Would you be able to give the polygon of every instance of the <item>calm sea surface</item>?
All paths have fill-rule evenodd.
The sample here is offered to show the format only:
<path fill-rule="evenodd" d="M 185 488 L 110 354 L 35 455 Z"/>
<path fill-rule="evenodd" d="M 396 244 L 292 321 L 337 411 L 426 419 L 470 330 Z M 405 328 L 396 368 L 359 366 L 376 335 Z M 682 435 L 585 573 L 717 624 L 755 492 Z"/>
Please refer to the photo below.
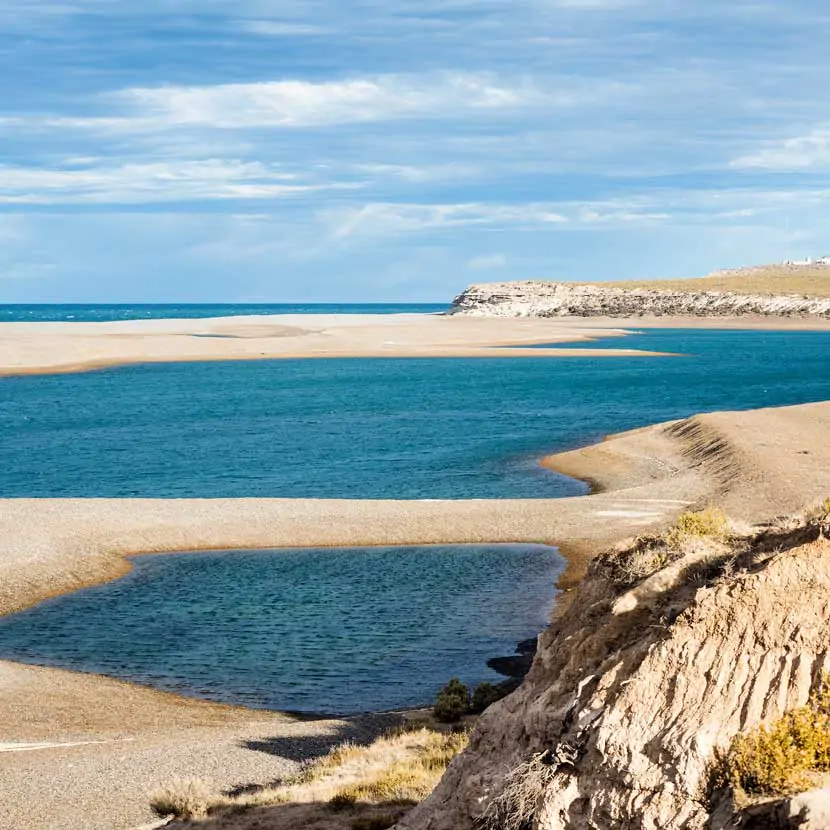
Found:
<path fill-rule="evenodd" d="M 50 305 L 0 304 L 0 322 L 105 322 L 135 319 L 183 319 L 254 315 L 295 314 L 384 314 L 407 313 L 434 313 L 447 311 L 447 304 L 382 304 L 378 303 L 352 304 L 317 303 L 295 304 L 252 303 L 248 304 L 98 304 L 92 305 L 62 304 Z"/>
<path fill-rule="evenodd" d="M 471 682 L 503 680 L 485 666 L 490 657 L 512 654 L 519 640 L 535 635 L 545 626 L 562 560 L 551 547 L 500 546 L 389 548 L 214 553 L 137 557 L 134 571 L 119 581 L 55 599 L 27 611 L 0 619 L 0 655 L 5 658 L 103 673 L 194 696 L 251 706 L 321 713 L 345 713 L 384 710 L 427 703 L 452 674 Z"/>
<path fill-rule="evenodd" d="M 81 374 L 0 378 L 0 496 L 81 497 L 225 497 L 462 498 L 553 497 L 584 493 L 583 485 L 539 468 L 538 459 L 542 454 L 586 443 L 610 433 L 703 411 L 793 404 L 830 398 L 830 333 L 780 333 L 657 330 L 629 338 L 626 346 L 685 353 L 680 357 L 656 358 L 353 359 L 151 364 Z M 605 343 L 616 348 L 623 342 L 613 338 Z"/>
<path fill-rule="evenodd" d="M 556 497 L 584 493 L 584 485 L 539 468 L 540 455 L 593 441 L 609 433 L 704 411 L 793 404 L 830 399 L 830 333 L 656 330 L 597 344 L 682 353 L 671 358 L 368 359 L 154 364 L 81 374 L 0 379 L 0 496 L 42 496 L 449 498 Z M 0 621 L 0 656 L 108 673 L 212 698 L 317 712 L 385 708 L 422 703 L 452 674 L 473 682 L 491 677 L 484 663 L 543 626 L 560 562 L 553 550 L 526 546 L 223 554 L 138 558 L 135 571 L 124 580 L 47 603 Z"/>

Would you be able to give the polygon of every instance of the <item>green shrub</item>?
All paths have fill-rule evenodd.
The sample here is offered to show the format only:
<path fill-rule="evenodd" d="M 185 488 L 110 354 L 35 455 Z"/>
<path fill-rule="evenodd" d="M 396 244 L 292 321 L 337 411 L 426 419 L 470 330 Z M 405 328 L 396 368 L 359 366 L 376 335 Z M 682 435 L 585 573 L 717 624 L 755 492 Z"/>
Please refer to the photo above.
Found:
<path fill-rule="evenodd" d="M 820 772 L 830 772 L 830 685 L 826 677 L 819 692 L 812 697 L 808 705 L 790 711 L 774 722 L 736 736 L 726 751 L 717 753 L 710 774 L 710 792 L 727 789 L 750 795 L 767 796 L 788 795 L 809 788 L 814 774 Z"/>
<path fill-rule="evenodd" d="M 439 691 L 433 707 L 433 713 L 437 720 L 446 723 L 455 723 L 465 715 L 469 713 L 471 701 L 468 687 L 457 678 L 452 678 L 446 686 Z"/>
<path fill-rule="evenodd" d="M 482 712 L 495 702 L 503 698 L 506 694 L 506 690 L 499 686 L 486 682 L 482 682 L 474 690 L 470 706 L 470 710 L 474 713 L 478 714 Z"/>

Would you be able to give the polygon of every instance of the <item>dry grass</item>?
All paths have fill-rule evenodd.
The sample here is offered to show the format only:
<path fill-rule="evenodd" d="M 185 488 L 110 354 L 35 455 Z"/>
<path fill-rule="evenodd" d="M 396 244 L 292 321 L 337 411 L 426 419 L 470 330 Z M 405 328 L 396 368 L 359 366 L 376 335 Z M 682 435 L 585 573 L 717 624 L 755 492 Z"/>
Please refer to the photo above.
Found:
<path fill-rule="evenodd" d="M 672 548 L 681 548 L 685 542 L 696 539 L 707 538 L 718 540 L 725 539 L 729 533 L 729 523 L 723 511 L 718 508 L 710 506 L 700 511 L 687 512 L 680 515 L 673 526 L 665 532 L 664 537 L 666 544 Z"/>
<path fill-rule="evenodd" d="M 206 783 L 200 780 L 182 780 L 176 779 L 166 786 L 150 794 L 150 807 L 158 815 L 163 818 L 172 815 L 184 819 L 199 819 L 206 816 L 211 802 L 212 794 Z"/>
<path fill-rule="evenodd" d="M 603 286 L 627 289 L 665 290 L 670 291 L 722 291 L 743 294 L 760 294 L 764 295 L 789 294 L 822 297 L 830 297 L 830 267 L 822 266 L 798 267 L 780 265 L 746 269 L 741 271 L 718 273 L 702 278 L 667 280 L 622 281 L 596 284 Z"/>
<path fill-rule="evenodd" d="M 478 823 L 479 830 L 525 830 L 535 825 L 534 820 L 539 809 L 545 790 L 551 782 L 554 772 L 552 767 L 545 763 L 544 755 L 536 755 L 527 762 L 519 766 L 507 776 L 503 790 L 490 803 Z"/>
<path fill-rule="evenodd" d="M 331 799 L 374 804 L 405 802 L 417 803 L 427 797 L 435 787 L 452 759 L 464 749 L 468 741 L 467 733 L 454 733 L 446 734 L 424 730 L 420 733 L 415 733 L 409 738 L 411 750 L 406 759 L 394 761 L 382 769 L 363 775 L 360 780 L 339 789 Z"/>
<path fill-rule="evenodd" d="M 710 773 L 710 793 L 730 789 L 741 798 L 748 796 L 782 796 L 810 789 L 819 774 L 830 771 L 830 685 L 826 676 L 821 687 L 806 706 L 789 711 L 776 721 L 735 737 L 726 751 L 716 754 Z"/>
<path fill-rule="evenodd" d="M 354 807 L 385 805 L 396 807 L 415 804 L 430 794 L 450 762 L 467 745 L 468 733 L 447 733 L 422 728 L 386 735 L 367 747 L 346 743 L 333 749 L 329 754 L 305 767 L 294 779 L 284 784 L 232 797 L 211 794 L 202 782 L 176 782 L 153 795 L 152 808 L 160 815 L 174 815 L 181 819 L 203 818 L 209 815 L 221 826 L 222 814 L 238 817 L 241 811 L 285 805 L 318 805 L 320 812 L 349 810 L 347 828 L 361 822 L 380 827 L 385 820 L 384 815 L 351 815 Z M 397 820 L 400 812 L 390 814 Z"/>
<path fill-rule="evenodd" d="M 613 581 L 624 588 L 638 583 L 691 553 L 696 553 L 704 566 L 711 560 L 719 560 L 728 553 L 724 544 L 730 537 L 730 524 L 724 513 L 718 508 L 708 507 L 700 511 L 687 512 L 680 515 L 673 526 L 659 536 L 640 537 L 624 550 L 616 550 L 604 555 L 601 561 L 608 567 Z"/>

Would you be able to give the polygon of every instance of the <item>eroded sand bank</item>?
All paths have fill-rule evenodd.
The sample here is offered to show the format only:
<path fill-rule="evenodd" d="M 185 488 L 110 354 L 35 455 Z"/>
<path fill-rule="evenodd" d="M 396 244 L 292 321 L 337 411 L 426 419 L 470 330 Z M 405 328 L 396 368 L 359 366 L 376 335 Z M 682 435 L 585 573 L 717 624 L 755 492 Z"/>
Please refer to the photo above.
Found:
<path fill-rule="evenodd" d="M 50 595 L 120 575 L 127 566 L 125 555 L 159 551 L 254 547 L 526 541 L 560 544 L 571 559 L 566 581 L 577 578 L 590 554 L 617 540 L 669 522 L 682 510 L 711 501 L 724 505 L 734 517 L 752 522 L 791 512 L 830 494 L 830 403 L 749 412 L 710 414 L 623 434 L 591 447 L 546 459 L 550 467 L 591 480 L 602 491 L 582 498 L 522 501 L 143 500 L 0 500 L 0 612 L 8 613 Z M 286 773 L 297 758 L 313 755 L 334 738 L 360 727 L 341 721 L 303 723 L 287 717 L 186 700 L 96 676 L 0 663 L 0 733 L 6 745 L 0 764 L 0 809 L 14 828 L 126 828 L 148 820 L 146 791 L 175 777 L 202 777 L 218 788 L 270 779 Z"/>

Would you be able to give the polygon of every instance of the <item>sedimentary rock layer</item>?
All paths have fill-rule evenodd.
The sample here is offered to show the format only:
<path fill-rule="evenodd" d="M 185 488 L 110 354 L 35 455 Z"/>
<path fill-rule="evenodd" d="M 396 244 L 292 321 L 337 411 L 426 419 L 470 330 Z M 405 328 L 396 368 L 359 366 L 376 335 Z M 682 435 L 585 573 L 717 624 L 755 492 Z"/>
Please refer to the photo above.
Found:
<path fill-rule="evenodd" d="M 737 316 L 830 318 L 830 298 L 790 295 L 743 294 L 731 292 L 633 289 L 556 282 L 527 281 L 471 285 L 453 301 L 452 312 L 459 315 L 495 317 L 594 317 L 628 318 L 642 316 L 667 317 L 733 317 Z"/>

